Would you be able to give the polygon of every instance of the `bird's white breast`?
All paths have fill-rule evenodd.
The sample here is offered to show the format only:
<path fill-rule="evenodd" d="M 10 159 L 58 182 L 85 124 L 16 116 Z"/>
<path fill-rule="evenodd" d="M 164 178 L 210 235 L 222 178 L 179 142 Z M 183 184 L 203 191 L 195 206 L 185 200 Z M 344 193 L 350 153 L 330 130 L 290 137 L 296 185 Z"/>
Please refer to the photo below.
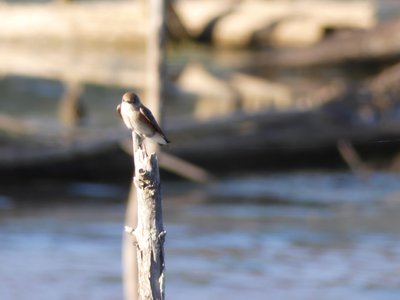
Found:
<path fill-rule="evenodd" d="M 155 132 L 154 128 L 150 126 L 145 122 L 143 122 L 140 118 L 141 113 L 139 109 L 135 109 L 135 107 L 129 103 L 123 102 L 121 105 L 121 114 L 124 122 L 128 128 L 134 131 L 138 134 L 142 136 L 150 137 L 155 134 L 153 133 Z"/>
<path fill-rule="evenodd" d="M 134 109 L 134 106 L 128 103 L 124 102 L 122 102 L 121 105 L 121 112 L 122 118 L 125 124 L 129 129 L 134 130 L 136 129 L 135 126 L 137 116 L 136 116 L 138 112 Z"/>

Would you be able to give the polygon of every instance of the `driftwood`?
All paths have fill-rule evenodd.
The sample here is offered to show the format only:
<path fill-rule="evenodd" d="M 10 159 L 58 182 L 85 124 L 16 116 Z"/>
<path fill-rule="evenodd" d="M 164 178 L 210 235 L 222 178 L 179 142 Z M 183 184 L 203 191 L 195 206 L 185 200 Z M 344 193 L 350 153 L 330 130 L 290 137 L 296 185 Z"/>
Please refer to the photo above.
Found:
<path fill-rule="evenodd" d="M 253 63 L 249 62 L 249 68 L 258 70 L 269 67 L 302 67 L 324 65 L 331 65 L 349 62 L 364 62 L 383 61 L 400 57 L 400 38 L 398 38 L 400 30 L 400 19 L 396 19 L 389 22 L 380 24 L 373 29 L 366 31 L 350 32 L 346 34 L 337 34 L 312 47 L 303 49 L 291 50 L 283 50 L 258 54 L 253 57 Z"/>
<path fill-rule="evenodd" d="M 212 170 L 218 170 L 227 164 L 233 170 L 260 168 L 266 168 L 276 166 L 283 168 L 290 162 L 294 164 L 314 164 L 318 161 L 322 162 L 317 157 L 329 156 L 336 152 L 336 144 L 339 139 L 349 140 L 356 145 L 373 145 L 371 143 L 384 139 L 397 139 L 400 131 L 400 124 L 387 127 L 384 122 L 374 125 L 353 123 L 348 116 L 324 111 L 307 111 L 305 112 L 270 113 L 267 112 L 249 116 L 240 116 L 218 120 L 208 121 L 207 124 L 181 125 L 182 130 L 170 128 L 169 132 L 174 133 L 171 137 L 177 141 L 173 153 L 178 156 Z M 293 162 L 293 158 L 301 154 L 309 155 L 308 160 Z M 253 160 L 242 160 L 245 152 Z M 329 159 L 324 162 L 328 164 L 334 161 Z M 376 146 L 391 146 L 382 144 Z M 191 132 L 190 137 L 186 132 Z"/>
<path fill-rule="evenodd" d="M 251 45 L 255 36 L 257 44 L 265 45 L 288 46 L 305 46 L 316 43 L 324 37 L 324 33 L 327 29 L 350 28 L 369 28 L 374 24 L 373 7 L 366 2 L 354 1 L 339 2 L 337 1 L 299 1 L 295 4 L 291 1 L 268 2 L 262 1 L 244 1 L 234 13 L 225 17 L 216 26 L 213 38 L 217 45 L 228 46 L 246 46 Z M 261 35 L 256 32 L 267 30 L 268 34 Z"/>
<path fill-rule="evenodd" d="M 207 0 L 209 1 L 178 1 L 176 8 L 178 15 L 189 32 L 193 37 L 205 39 L 204 34 L 208 32 L 209 38 L 218 46 L 241 47 L 249 46 L 255 40 L 258 44 L 265 45 L 303 46 L 317 42 L 323 37 L 325 31 L 346 28 L 370 28 L 375 24 L 374 9 L 372 3 L 365 1 L 295 1 L 231 1 L 227 0 L 221 1 Z"/>
<path fill-rule="evenodd" d="M 238 114 L 227 117 L 191 124 L 180 125 L 169 129 L 174 139 L 178 141 L 174 154 L 192 159 L 201 165 L 211 166 L 221 160 L 234 162 L 239 169 L 241 155 L 247 148 L 255 156 L 261 155 L 260 161 L 267 160 L 268 155 L 275 156 L 280 152 L 285 153 L 311 152 L 320 149 L 335 149 L 339 140 L 344 140 L 348 143 L 359 144 L 372 143 L 381 139 L 397 139 L 400 132 L 400 121 L 396 119 L 396 112 L 400 100 L 398 96 L 400 76 L 400 64 L 395 64 L 376 75 L 357 84 L 350 86 L 343 83 L 334 81 L 310 94 L 305 98 L 295 99 L 291 110 L 279 112 L 267 111 L 250 114 Z M 350 157 L 348 144 L 340 143 L 339 147 L 343 156 Z M 357 160 L 351 158 L 353 162 Z"/>
<path fill-rule="evenodd" d="M 351 170 L 360 177 L 366 180 L 367 180 L 370 174 L 370 171 L 366 165 L 362 160 L 352 144 L 348 141 L 344 140 L 339 140 L 337 144 L 337 147 L 340 154 Z"/>
<path fill-rule="evenodd" d="M 256 112 L 262 110 L 270 109 L 276 111 L 286 110 L 294 107 L 295 106 L 291 92 L 288 86 L 262 78 L 246 74 L 234 73 L 229 76 L 229 83 L 239 96 L 240 102 L 240 107 L 242 111 L 250 113 Z"/>
<path fill-rule="evenodd" d="M 243 151 L 250 151 L 255 167 L 258 161 L 266 161 L 270 164 L 276 163 L 276 157 L 285 153 L 291 153 L 293 158 L 299 153 L 310 153 L 319 149 L 332 149 L 336 152 L 337 140 L 342 139 L 348 141 L 357 147 L 359 143 L 367 143 L 384 139 L 399 138 L 400 124 L 396 118 L 398 94 L 392 92 L 397 90 L 400 78 L 399 65 L 397 64 L 355 86 L 347 86 L 340 82 L 334 82 L 308 95 L 305 99 L 295 100 L 301 102 L 301 108 L 297 110 L 277 112 L 266 111 L 258 113 L 248 114 L 237 113 L 231 116 L 204 122 L 183 121 L 175 119 L 170 121 L 167 131 L 173 143 L 166 151 L 200 165 L 217 171 L 221 163 L 232 162 L 228 165 L 234 170 L 252 167 L 250 160 L 242 164 Z M 98 163 L 95 158 L 102 153 L 113 157 L 124 137 L 119 130 L 107 133 L 91 129 L 89 134 L 88 130 L 78 130 L 70 141 L 62 141 L 59 134 L 45 136 L 33 135 L 28 139 L 35 142 L 19 141 L 15 146 L 11 140 L 8 146 L 3 143 L 1 149 L 0 166 L 13 169 L 35 167 L 36 170 L 42 170 L 39 166 L 55 166 L 56 174 L 64 174 L 63 164 L 67 163 L 69 169 L 79 167 L 83 159 L 88 162 L 91 157 Z M 16 128 L 14 132 L 29 133 L 23 129 L 36 130 L 18 120 L 10 120 L 3 117 L 3 131 L 9 131 L 6 127 Z M 110 167 L 126 169 L 126 156 L 119 162 Z M 390 147 L 390 144 L 375 144 L 380 147 Z"/>
<path fill-rule="evenodd" d="M 238 105 L 237 96 L 235 92 L 225 80 L 218 78 L 210 73 L 200 64 L 194 63 L 185 67 L 177 81 L 177 84 L 181 90 L 196 99 L 194 114 L 195 117 L 199 119 L 206 119 L 213 117 L 224 115 L 230 115 L 237 109 Z"/>
<path fill-rule="evenodd" d="M 187 98 L 181 101 L 193 102 L 193 114 L 196 119 L 203 120 L 219 117 L 225 117 L 241 111 L 248 113 L 253 113 L 264 109 L 271 109 L 277 111 L 286 110 L 295 106 L 291 92 L 288 86 L 259 77 L 237 72 L 233 72 L 220 77 L 211 73 L 198 63 L 189 63 L 181 73 L 176 83 L 179 91 L 185 93 L 181 98 Z"/>
<path fill-rule="evenodd" d="M 324 35 L 324 31 L 345 28 L 370 28 L 375 22 L 373 5 L 368 1 L 319 1 L 315 0 L 299 1 L 262 1 L 258 0 L 238 1 L 234 0 L 204 1 L 188 0 L 184 1 L 176 1 L 169 8 L 170 21 L 168 25 L 169 32 L 174 39 L 190 37 L 203 40 L 213 40 L 217 45 L 239 47 L 248 46 L 254 42 L 263 45 L 305 46 L 320 40 Z M 52 45 L 67 45 L 75 43 L 81 46 L 132 46 L 143 45 L 146 40 L 146 21 L 142 3 L 138 1 L 99 2 L 94 1 L 62 3 L 26 4 L 12 4 L 0 3 L 0 41 Z"/>
<path fill-rule="evenodd" d="M 249 114 L 237 113 L 219 120 L 212 120 L 205 122 L 194 123 L 192 118 L 188 123 L 173 119 L 167 127 L 167 131 L 173 143 L 171 147 L 166 149 L 172 154 L 180 156 L 196 163 L 203 162 L 210 166 L 219 153 L 223 153 L 224 159 L 230 156 L 238 155 L 248 148 L 260 149 L 257 153 L 282 148 L 291 148 L 295 153 L 298 148 L 306 147 L 310 149 L 320 146 L 335 148 L 338 137 L 354 142 L 354 139 L 363 141 L 377 139 L 387 136 L 396 136 L 398 132 L 398 124 L 395 119 L 385 120 L 386 124 L 379 125 L 379 118 L 384 117 L 385 111 L 392 112 L 392 117 L 396 111 L 390 109 L 398 99 L 397 94 L 390 91 L 397 90 L 400 77 L 399 65 L 395 65 L 368 79 L 357 87 L 349 87 L 340 82 L 334 82 L 301 99 L 296 99 L 300 104 L 297 110 L 276 112 L 264 112 Z M 8 147 L 2 146 L 1 165 L 13 166 L 49 164 L 78 159 L 84 156 L 95 156 L 100 152 L 115 151 L 123 137 L 122 133 L 118 131 L 100 135 L 91 128 L 92 134 L 88 135 L 87 130 L 77 131 L 76 136 L 69 142 L 58 141 L 55 137 L 32 136 L 31 140 L 44 141 L 31 147 L 28 143 L 17 152 L 13 151 L 13 146 Z M 30 126 L 19 128 L 22 123 L 17 120 L 11 122 L 3 117 L 4 129 L 8 131 L 7 126 L 16 126 L 15 132 L 23 131 Z M 237 143 L 239 137 L 247 142 Z M 381 99 L 389 105 L 385 108 L 384 103 L 380 103 Z M 258 155 L 254 150 L 254 158 Z"/>
<path fill-rule="evenodd" d="M 160 152 L 158 156 L 159 156 L 159 167 L 181 177 L 195 182 L 202 183 L 211 182 L 209 181 L 215 180 L 214 176 L 204 169 L 189 162 L 172 155 L 165 152 Z M 124 151 L 130 155 L 133 155 L 133 153 L 131 145 L 131 141 L 127 139 L 121 142 L 121 146 Z"/>

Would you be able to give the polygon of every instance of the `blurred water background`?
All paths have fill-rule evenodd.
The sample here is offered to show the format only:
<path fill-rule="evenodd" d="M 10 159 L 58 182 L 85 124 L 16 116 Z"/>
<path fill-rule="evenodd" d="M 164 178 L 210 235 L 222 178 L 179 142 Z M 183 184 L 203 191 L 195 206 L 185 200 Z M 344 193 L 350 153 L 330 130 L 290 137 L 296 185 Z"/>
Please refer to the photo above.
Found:
<path fill-rule="evenodd" d="M 347 172 L 302 172 L 274 175 L 259 175 L 242 178 L 226 178 L 211 188 L 212 197 L 204 197 L 196 186 L 168 181 L 163 183 L 165 223 L 168 234 L 166 245 L 167 281 L 166 294 L 173 299 L 216 299 L 221 298 L 244 299 L 248 297 L 260 299 L 397 299 L 399 292 L 399 268 L 400 252 L 399 225 L 400 199 L 399 176 L 394 174 L 376 173 L 367 182 Z M 29 294 L 29 299 L 121 299 L 121 242 L 127 186 L 112 184 L 95 185 L 82 182 L 54 183 L 50 182 L 36 182 L 28 195 L 19 185 L 2 187 L 0 237 L 1 241 L 0 262 L 2 267 L 0 274 L 2 299 L 22 299 Z M 240 196 L 246 190 L 250 191 L 251 197 Z"/>
<path fill-rule="evenodd" d="M 217 179 L 207 184 L 195 184 L 163 171 L 162 182 L 165 227 L 167 231 L 166 248 L 166 299 L 175 299 L 328 299 L 376 300 L 400 299 L 400 174 L 387 168 L 370 169 L 366 172 L 352 172 L 344 161 L 337 163 L 338 155 L 333 160 L 334 168 L 311 167 L 279 169 L 279 161 L 270 169 L 267 163 L 253 170 L 217 173 Z M 0 179 L 0 299 L 10 300 L 25 299 L 122 299 L 121 248 L 126 200 L 129 192 L 131 166 L 128 162 L 125 173 L 108 176 L 86 176 L 91 170 L 76 174 L 76 178 L 51 176 L 23 176 L 25 171 L 13 172 L 8 164 Z M 0 114 L 21 120 L 25 125 L 46 136 L 57 135 L 63 127 L 58 119 L 59 99 L 65 89 L 64 83 L 55 79 L 6 73 L 0 80 Z M 168 48 L 168 67 L 172 77 L 179 73 L 183 65 L 192 60 L 210 69 L 222 77 L 251 58 L 256 49 L 217 50 L 210 46 L 189 43 Z M 99 84 L 94 81 L 85 85 L 81 98 L 88 114 L 84 128 L 107 132 L 121 131 L 121 137 L 126 133 L 114 112 L 125 87 Z M 335 66 L 326 69 L 271 71 L 260 72 L 277 82 L 295 86 L 295 93 L 304 94 L 304 86 L 313 87 L 339 77 L 350 84 L 380 68 L 372 64 L 345 69 Z M 75 60 L 90 60 L 89 66 L 105 65 L 111 69 L 144 69 L 144 54 L 141 47 L 128 51 L 105 49 L 99 57 L 92 54 L 87 57 L 71 46 L 67 61 L 49 60 L 49 71 L 53 64 L 74 65 Z M 193 104 L 166 98 L 164 106 L 166 128 L 176 126 L 177 121 L 192 119 Z M 0 45 L 3 61 L 29 57 L 47 60 L 53 50 L 43 53 L 31 45 L 29 51 L 37 54 L 26 56 L 17 42 L 15 56 L 11 59 L 7 45 Z M 400 11 L 397 1 L 380 1 L 379 18 L 392 18 Z M 399 140 L 392 138 L 386 141 L 396 150 Z M 247 153 L 253 148 L 243 146 L 243 159 L 248 159 Z M 23 151 L 20 143 L 14 151 Z M 2 139 L 0 147 L 7 143 Z"/>

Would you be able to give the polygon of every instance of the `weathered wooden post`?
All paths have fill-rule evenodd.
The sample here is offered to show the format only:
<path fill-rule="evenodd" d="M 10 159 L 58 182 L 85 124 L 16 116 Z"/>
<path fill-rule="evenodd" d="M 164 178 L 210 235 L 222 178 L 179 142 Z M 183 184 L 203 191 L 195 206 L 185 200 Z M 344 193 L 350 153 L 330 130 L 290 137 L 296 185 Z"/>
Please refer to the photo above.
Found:
<path fill-rule="evenodd" d="M 132 132 L 135 168 L 134 177 L 134 184 L 136 188 L 137 210 L 138 216 L 136 229 L 129 226 L 124 227 L 126 232 L 133 235 L 136 241 L 137 249 L 138 281 L 138 289 L 139 299 L 144 300 L 164 300 L 164 243 L 165 233 L 163 225 L 162 210 L 162 202 L 160 188 L 160 181 L 157 155 L 153 153 L 149 156 L 142 144 L 143 142 L 142 138 L 134 132 Z"/>

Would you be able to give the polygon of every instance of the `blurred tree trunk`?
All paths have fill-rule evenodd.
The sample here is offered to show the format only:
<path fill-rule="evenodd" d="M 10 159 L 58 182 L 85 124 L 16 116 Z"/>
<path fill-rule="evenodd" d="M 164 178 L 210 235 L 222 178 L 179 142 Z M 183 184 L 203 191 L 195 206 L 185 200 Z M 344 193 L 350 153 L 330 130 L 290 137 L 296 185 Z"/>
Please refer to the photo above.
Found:
<path fill-rule="evenodd" d="M 165 15 L 166 17 L 165 8 L 165 0 L 148 0 L 149 21 L 148 28 L 147 49 L 146 72 L 146 87 L 145 91 L 146 95 L 146 104 L 160 124 L 162 124 L 162 100 L 164 93 L 165 65 Z M 147 146 L 150 153 L 157 151 L 157 145 L 153 143 Z"/>

